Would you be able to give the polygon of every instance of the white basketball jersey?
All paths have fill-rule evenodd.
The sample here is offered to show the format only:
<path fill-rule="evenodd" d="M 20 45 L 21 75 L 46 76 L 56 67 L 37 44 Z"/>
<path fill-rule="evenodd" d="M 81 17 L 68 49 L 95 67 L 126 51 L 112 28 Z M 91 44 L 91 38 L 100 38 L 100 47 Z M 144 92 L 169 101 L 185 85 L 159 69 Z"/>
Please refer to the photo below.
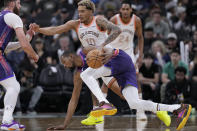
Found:
<path fill-rule="evenodd" d="M 119 14 L 118 14 L 114 17 L 116 17 L 116 23 L 120 28 L 122 32 L 121 33 L 112 43 L 109 44 L 114 48 L 116 48 L 124 50 L 125 52 L 131 56 L 132 54 L 133 56 L 133 51 L 134 45 L 133 41 L 135 32 L 135 27 L 136 15 L 133 14 L 130 20 L 130 22 L 126 24 L 122 22 L 122 21 Z"/>
<path fill-rule="evenodd" d="M 92 22 L 88 25 L 86 25 L 82 23 L 79 24 L 77 32 L 78 36 L 79 39 L 83 47 L 86 47 L 90 45 L 93 46 L 99 46 L 106 40 L 107 36 L 107 35 L 106 31 L 100 31 L 99 28 L 96 23 L 96 17 L 93 17 L 93 18 Z"/>

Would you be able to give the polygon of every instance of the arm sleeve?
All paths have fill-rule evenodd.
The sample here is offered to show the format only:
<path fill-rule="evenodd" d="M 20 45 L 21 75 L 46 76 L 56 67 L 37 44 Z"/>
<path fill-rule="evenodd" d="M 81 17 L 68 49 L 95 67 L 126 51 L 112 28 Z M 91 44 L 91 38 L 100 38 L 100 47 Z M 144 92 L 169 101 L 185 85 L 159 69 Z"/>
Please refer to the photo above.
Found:
<path fill-rule="evenodd" d="M 5 23 L 9 26 L 15 29 L 20 27 L 23 28 L 23 23 L 20 17 L 17 15 L 13 13 L 9 13 L 5 15 L 4 18 Z"/>
<path fill-rule="evenodd" d="M 20 43 L 18 42 L 9 42 L 5 50 L 6 53 L 8 53 L 12 51 L 13 50 L 15 50 L 21 47 Z"/>

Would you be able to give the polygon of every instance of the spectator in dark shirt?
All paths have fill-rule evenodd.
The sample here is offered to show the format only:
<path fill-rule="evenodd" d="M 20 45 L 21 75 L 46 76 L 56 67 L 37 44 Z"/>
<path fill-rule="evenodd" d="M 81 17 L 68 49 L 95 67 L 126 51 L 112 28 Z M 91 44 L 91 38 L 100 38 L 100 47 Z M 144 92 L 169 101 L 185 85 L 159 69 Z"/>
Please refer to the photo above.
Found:
<path fill-rule="evenodd" d="M 168 104 L 172 104 L 187 103 L 190 98 L 190 94 L 191 86 L 190 82 L 186 79 L 186 72 L 187 72 L 185 68 L 180 66 L 175 69 L 175 79 L 171 81 L 166 85 L 165 96 L 164 103 Z"/>
<path fill-rule="evenodd" d="M 155 98 L 154 94 L 156 93 L 156 89 L 158 84 L 159 78 L 159 66 L 153 63 L 154 57 L 152 54 L 148 53 L 146 53 L 144 57 L 144 62 L 141 68 L 140 67 L 139 80 L 141 84 L 142 91 L 142 95 L 143 99 L 147 100 L 149 99 L 155 101 L 155 99 L 153 98 Z"/>

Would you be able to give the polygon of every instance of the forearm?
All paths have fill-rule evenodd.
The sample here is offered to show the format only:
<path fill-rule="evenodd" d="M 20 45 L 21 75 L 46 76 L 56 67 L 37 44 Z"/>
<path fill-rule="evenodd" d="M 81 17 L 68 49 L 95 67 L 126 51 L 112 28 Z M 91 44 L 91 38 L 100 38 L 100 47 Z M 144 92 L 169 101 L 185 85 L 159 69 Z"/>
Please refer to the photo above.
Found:
<path fill-rule="evenodd" d="M 68 106 L 66 118 L 65 116 L 64 127 L 65 128 L 66 128 L 70 122 L 71 119 L 76 109 L 80 95 L 81 90 L 82 86 L 82 81 L 80 77 L 80 72 L 78 72 L 76 71 L 74 75 L 74 87 L 71 99 Z"/>
<path fill-rule="evenodd" d="M 146 85 L 150 85 L 151 83 L 152 82 L 142 81 L 141 80 L 141 84 Z"/>
<path fill-rule="evenodd" d="M 6 53 L 8 53 L 21 47 L 20 43 L 18 42 L 9 42 L 5 50 Z"/>
<path fill-rule="evenodd" d="M 20 48 L 21 48 L 21 46 L 19 42 L 9 42 L 5 50 L 6 53 L 8 53 L 14 50 L 16 50 Z M 26 39 L 27 37 L 28 41 L 31 41 L 32 37 L 30 35 L 26 34 Z"/>
<path fill-rule="evenodd" d="M 58 34 L 58 33 L 55 27 L 47 27 L 45 28 L 39 28 L 38 32 L 43 34 L 46 35 L 51 35 Z"/>
<path fill-rule="evenodd" d="M 114 26 L 114 27 L 110 34 L 103 44 L 103 46 L 104 46 L 112 42 L 113 41 L 120 35 L 121 31 L 119 27 Z"/>
<path fill-rule="evenodd" d="M 138 39 L 138 43 L 139 47 L 138 45 L 139 51 L 139 56 L 142 57 L 143 57 L 143 54 L 144 42 L 143 36 L 139 36 Z"/>
<path fill-rule="evenodd" d="M 64 128 L 66 128 L 70 122 L 73 115 L 76 109 L 78 103 L 78 99 L 76 99 L 72 97 L 69 103 L 67 112 L 64 123 Z"/>

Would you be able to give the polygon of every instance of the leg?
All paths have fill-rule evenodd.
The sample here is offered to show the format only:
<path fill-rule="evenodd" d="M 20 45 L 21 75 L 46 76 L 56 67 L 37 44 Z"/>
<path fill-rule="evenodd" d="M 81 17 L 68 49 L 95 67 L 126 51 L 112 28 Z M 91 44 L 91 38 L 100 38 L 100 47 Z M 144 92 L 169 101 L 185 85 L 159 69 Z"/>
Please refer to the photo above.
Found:
<path fill-rule="evenodd" d="M 104 93 L 105 98 L 107 98 L 108 89 L 106 85 L 106 84 L 103 83 L 102 87 L 101 88 L 103 95 Z"/>
<path fill-rule="evenodd" d="M 21 130 L 25 129 L 25 126 L 24 125 L 20 125 L 20 124 L 14 121 L 13 120 L 13 112 L 16 105 L 17 98 L 20 90 L 20 86 L 15 77 L 15 76 L 12 77 L 7 79 L 0 82 L 1 85 L 6 89 L 6 93 L 4 99 L 4 113 L 2 121 L 3 124 L 1 125 L 1 129 L 6 130 L 14 129 L 17 130 Z"/>
<path fill-rule="evenodd" d="M 186 104 L 180 105 L 177 104 L 173 105 L 169 105 L 156 103 L 149 101 L 139 99 L 138 94 L 138 89 L 132 86 L 128 86 L 124 88 L 123 91 L 122 90 L 124 96 L 130 107 L 130 108 L 134 109 L 147 111 L 151 111 L 155 113 L 158 111 L 167 111 L 172 112 L 178 116 L 177 130 L 181 130 L 179 129 L 183 128 L 187 121 L 191 111 L 191 105 L 184 105 Z"/>
<path fill-rule="evenodd" d="M 29 103 L 28 110 L 31 112 L 33 112 L 35 107 L 39 100 L 43 92 L 43 90 L 41 86 L 38 86 L 32 89 L 33 91 L 33 95 L 32 93 L 31 99 Z"/>
<path fill-rule="evenodd" d="M 125 99 L 124 98 L 121 92 L 121 86 L 120 88 L 115 78 L 111 77 L 102 77 L 103 82 L 107 85 L 103 86 L 102 86 L 101 90 L 102 88 L 102 92 L 106 92 L 107 94 L 108 88 L 112 90 L 113 92 L 119 96 L 120 96 L 121 99 Z"/>
<path fill-rule="evenodd" d="M 107 76 L 111 75 L 111 70 L 109 68 L 102 66 L 102 67 L 98 69 L 94 69 L 90 68 L 86 69 L 85 71 L 80 74 L 82 75 L 80 75 L 83 81 L 84 81 L 91 91 L 95 96 L 98 100 L 100 104 L 100 107 L 93 110 L 90 114 L 95 117 L 99 117 L 105 115 L 114 115 L 117 111 L 117 110 L 114 106 L 110 104 L 104 96 L 102 92 L 96 79 L 97 79 L 103 76 Z"/>
<path fill-rule="evenodd" d="M 97 79 L 103 76 L 109 76 L 111 74 L 111 70 L 108 68 L 103 66 L 100 68 L 96 69 L 88 68 L 83 72 L 82 72 L 80 76 L 81 76 L 82 79 L 91 91 L 95 96 L 98 99 L 99 103 L 103 101 L 107 103 L 109 103 L 102 93 L 98 83 L 96 79 Z"/>
<path fill-rule="evenodd" d="M 18 95 L 20 90 L 20 86 L 15 77 L 10 77 L 12 78 L 9 78 L 0 82 L 1 85 L 6 89 L 6 93 L 4 99 L 4 113 L 2 123 L 11 123 L 13 119 L 13 112 L 15 108 Z"/>

